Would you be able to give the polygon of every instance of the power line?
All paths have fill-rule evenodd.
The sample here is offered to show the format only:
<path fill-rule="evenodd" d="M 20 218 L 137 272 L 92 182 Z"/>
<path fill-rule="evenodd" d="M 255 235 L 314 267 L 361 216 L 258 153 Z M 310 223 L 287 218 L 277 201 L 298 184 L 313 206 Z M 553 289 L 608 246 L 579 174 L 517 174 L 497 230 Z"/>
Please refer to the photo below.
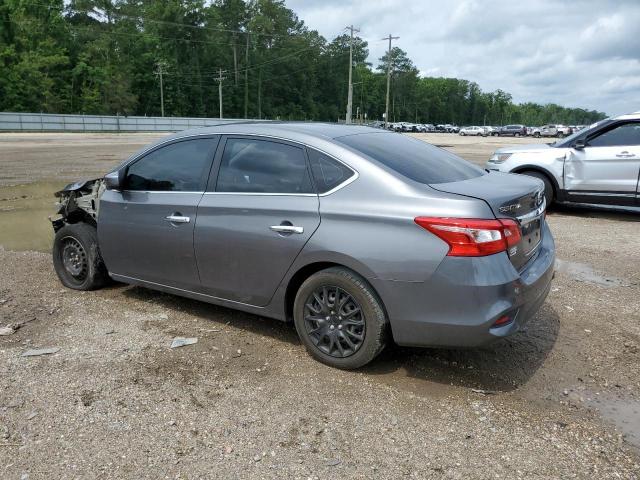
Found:
<path fill-rule="evenodd" d="M 210 27 L 202 25 L 192 25 L 169 21 L 149 18 L 132 16 L 121 13 L 116 10 L 112 15 L 112 18 L 115 17 L 147 22 L 184 27 L 187 28 L 194 28 L 219 32 L 238 33 L 246 33 L 246 30 L 238 30 Z M 250 32 L 254 35 L 268 37 L 296 37 L 302 33 L 280 34 L 271 34 L 256 32 Z M 45 4 L 43 3 L 22 1 L 21 4 L 26 5 L 41 6 L 50 9 L 57 9 L 62 12 L 67 8 L 65 7 L 58 9 L 56 5 Z M 103 12 L 91 10 L 86 12 L 87 14 L 91 13 L 95 15 L 104 16 Z"/>

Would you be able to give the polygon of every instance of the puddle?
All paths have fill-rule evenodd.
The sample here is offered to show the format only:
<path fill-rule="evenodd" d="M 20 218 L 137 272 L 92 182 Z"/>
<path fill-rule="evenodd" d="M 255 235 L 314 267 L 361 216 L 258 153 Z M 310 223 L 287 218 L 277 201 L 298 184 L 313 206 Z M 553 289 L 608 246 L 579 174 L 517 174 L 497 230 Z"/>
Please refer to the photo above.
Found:
<path fill-rule="evenodd" d="M 50 252 L 53 239 L 53 230 L 47 216 L 55 214 L 55 206 L 56 200 L 53 194 L 65 186 L 69 182 L 61 181 L 49 181 L 21 185 L 0 187 L 0 245 L 6 249 L 20 251 L 31 250 Z"/>
<path fill-rule="evenodd" d="M 595 284 L 598 285 L 608 287 L 630 286 L 629 282 L 621 278 L 609 276 L 596 272 L 591 265 L 557 259 L 555 265 L 556 271 L 566 274 L 577 281 Z"/>
<path fill-rule="evenodd" d="M 599 411 L 603 418 L 613 423 L 624 436 L 625 440 L 636 448 L 640 449 L 640 402 L 631 399 L 613 398 L 602 395 L 594 395 L 587 401 L 587 405 Z"/>

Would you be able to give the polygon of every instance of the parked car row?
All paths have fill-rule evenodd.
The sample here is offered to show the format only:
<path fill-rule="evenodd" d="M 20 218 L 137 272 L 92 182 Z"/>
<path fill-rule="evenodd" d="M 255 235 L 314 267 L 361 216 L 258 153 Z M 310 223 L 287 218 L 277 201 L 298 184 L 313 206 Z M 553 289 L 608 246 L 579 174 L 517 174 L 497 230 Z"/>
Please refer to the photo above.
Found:
<path fill-rule="evenodd" d="M 460 129 L 458 126 L 450 124 L 440 124 L 436 125 L 432 124 L 426 124 L 406 122 L 391 122 L 387 124 L 387 129 L 398 132 L 410 132 L 433 133 L 443 132 L 444 133 L 458 133 Z M 385 128 L 385 122 L 379 121 L 369 123 L 369 126 L 376 128 Z"/>
<path fill-rule="evenodd" d="M 503 126 L 472 126 L 460 127 L 450 124 L 426 124 L 406 122 L 391 122 L 387 124 L 387 129 L 398 132 L 445 133 L 458 133 L 462 136 L 510 136 L 517 137 L 532 136 L 537 138 L 546 137 L 556 137 L 563 138 L 583 129 L 583 125 L 575 125 L 569 126 L 558 124 L 549 124 L 538 127 L 527 126 L 520 124 L 511 124 Z M 369 125 L 376 128 L 385 128 L 385 123 L 377 121 Z"/>

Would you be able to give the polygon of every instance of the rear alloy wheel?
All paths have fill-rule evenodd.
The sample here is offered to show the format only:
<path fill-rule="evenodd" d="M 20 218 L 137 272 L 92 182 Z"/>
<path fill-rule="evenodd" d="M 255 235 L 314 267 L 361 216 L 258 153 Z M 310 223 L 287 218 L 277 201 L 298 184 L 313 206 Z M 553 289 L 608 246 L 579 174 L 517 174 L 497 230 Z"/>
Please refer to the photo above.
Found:
<path fill-rule="evenodd" d="M 98 249 L 97 235 L 95 227 L 84 223 L 67 224 L 56 232 L 53 248 L 53 262 L 56 273 L 61 281 L 66 287 L 78 290 L 91 290 L 99 288 L 105 284 L 109 278 Z"/>
<path fill-rule="evenodd" d="M 367 364 L 381 352 L 385 344 L 387 325 L 386 317 L 380 301 L 374 291 L 362 277 L 344 268 L 335 267 L 318 272 L 307 279 L 301 286 L 297 293 L 294 305 L 294 322 L 299 336 L 310 354 L 318 360 L 328 365 L 343 369 L 355 369 Z"/>

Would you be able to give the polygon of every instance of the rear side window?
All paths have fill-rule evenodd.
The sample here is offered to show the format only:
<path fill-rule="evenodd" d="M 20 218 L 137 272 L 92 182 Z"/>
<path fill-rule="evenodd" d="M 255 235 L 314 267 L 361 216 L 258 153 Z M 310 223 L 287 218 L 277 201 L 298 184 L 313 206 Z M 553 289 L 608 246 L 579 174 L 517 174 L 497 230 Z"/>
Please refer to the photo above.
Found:
<path fill-rule="evenodd" d="M 222 159 L 216 187 L 216 191 L 225 192 L 298 194 L 314 193 L 303 149 L 298 147 L 266 140 L 261 140 L 238 138 L 229 138 L 226 143 Z"/>
<path fill-rule="evenodd" d="M 170 144 L 159 148 L 146 155 L 128 167 L 125 181 L 126 189 L 136 191 L 203 191 L 209 171 L 210 165 L 218 142 L 217 138 L 193 139 Z"/>
<path fill-rule="evenodd" d="M 414 181 L 426 184 L 446 183 L 465 180 L 483 175 L 483 170 L 451 153 L 420 140 L 393 133 L 369 133 L 345 136 L 337 138 L 336 140 L 366 155 L 383 165 Z"/>
<path fill-rule="evenodd" d="M 333 189 L 346 181 L 355 175 L 355 172 L 343 164 L 324 154 L 315 150 L 309 149 L 308 151 L 311 169 L 318 194 L 325 193 Z"/>

